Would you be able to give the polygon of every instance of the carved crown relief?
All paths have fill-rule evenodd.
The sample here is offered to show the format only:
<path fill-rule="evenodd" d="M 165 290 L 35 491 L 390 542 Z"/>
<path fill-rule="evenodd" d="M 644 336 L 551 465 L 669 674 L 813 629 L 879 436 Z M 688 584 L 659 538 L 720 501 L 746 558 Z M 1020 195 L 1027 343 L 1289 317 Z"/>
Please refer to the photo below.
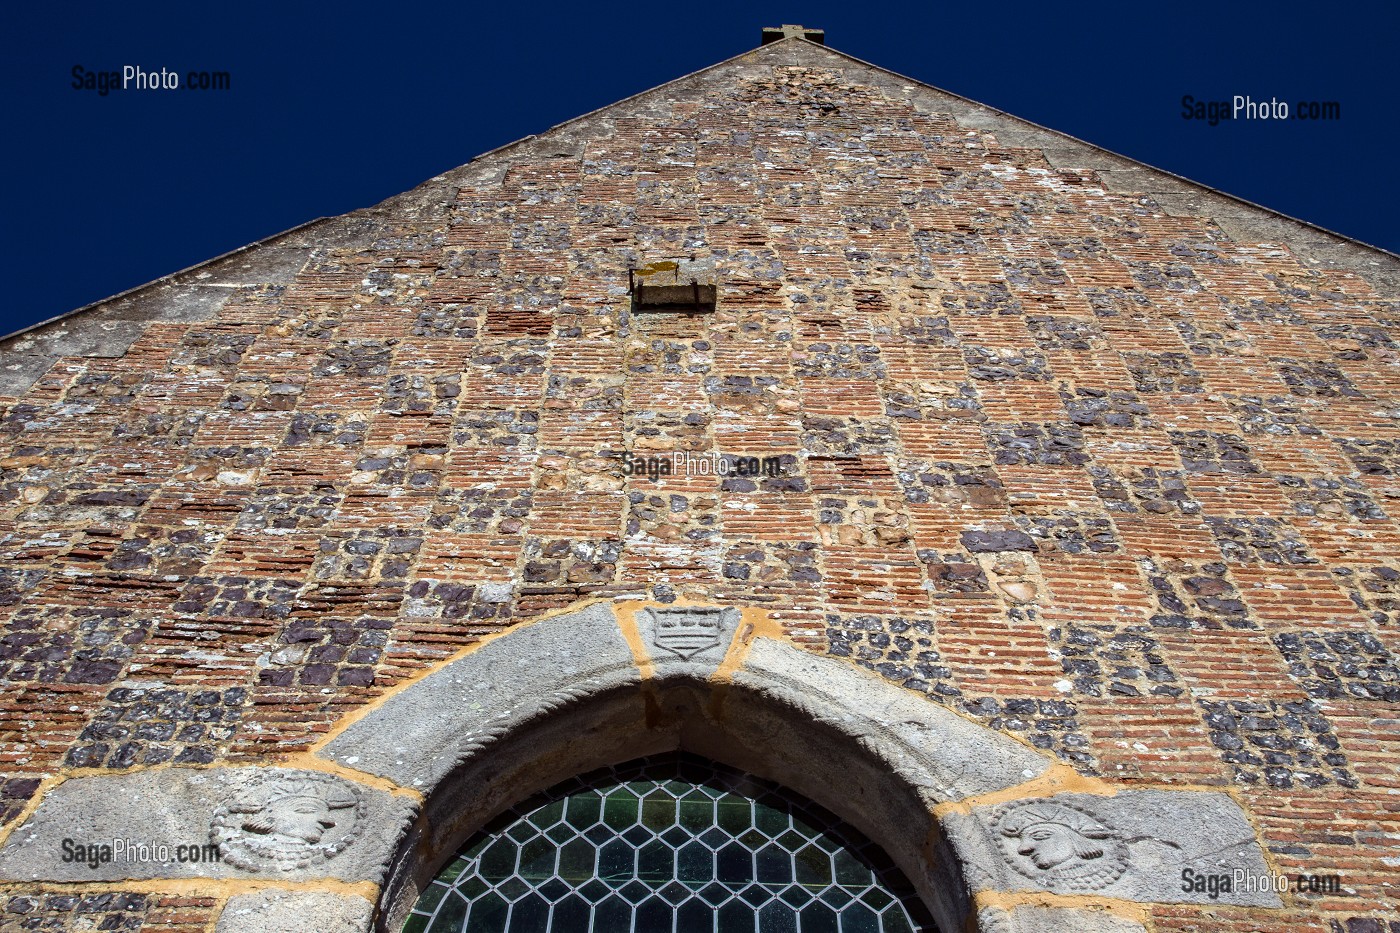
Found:
<path fill-rule="evenodd" d="M 735 629 L 740 615 L 738 609 L 713 607 L 647 607 L 639 613 L 640 627 L 652 647 L 686 660 L 711 649 L 720 648 Z"/>
<path fill-rule="evenodd" d="M 362 792 L 352 784 L 329 775 L 312 772 L 275 772 L 257 777 L 217 811 L 211 823 L 210 838 L 218 846 L 224 861 L 249 871 L 290 870 L 311 866 L 329 860 L 350 845 L 361 831 L 364 803 Z"/>

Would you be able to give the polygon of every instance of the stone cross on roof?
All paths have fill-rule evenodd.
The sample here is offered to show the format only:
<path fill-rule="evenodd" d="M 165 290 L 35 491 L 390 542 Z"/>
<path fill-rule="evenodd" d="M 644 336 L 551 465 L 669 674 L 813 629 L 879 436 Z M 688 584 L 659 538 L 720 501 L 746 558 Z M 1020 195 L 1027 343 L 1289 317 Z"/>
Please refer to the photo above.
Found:
<path fill-rule="evenodd" d="M 787 38 L 798 38 L 805 39 L 819 45 L 824 45 L 824 30 L 806 28 L 800 25 L 786 24 L 779 27 L 764 27 L 762 31 L 762 46 Z"/>

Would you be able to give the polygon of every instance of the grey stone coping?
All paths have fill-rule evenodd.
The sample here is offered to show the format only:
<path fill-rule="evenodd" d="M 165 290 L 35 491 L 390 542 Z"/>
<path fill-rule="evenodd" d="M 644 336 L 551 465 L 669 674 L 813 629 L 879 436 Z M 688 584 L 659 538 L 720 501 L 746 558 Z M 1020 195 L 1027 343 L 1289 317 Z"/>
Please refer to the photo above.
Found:
<path fill-rule="evenodd" d="M 223 879 L 272 878 L 298 880 L 333 878 L 349 882 L 379 882 L 416 807 L 406 799 L 322 772 L 277 768 L 170 768 L 139 772 L 74 778 L 49 791 L 34 814 L 14 831 L 0 851 L 0 881 L 88 882 L 201 877 Z"/>
<path fill-rule="evenodd" d="M 1282 902 L 1271 889 L 1244 890 L 1231 884 L 1227 890 L 1184 890 L 1183 880 L 1203 876 L 1232 877 L 1237 869 L 1259 880 L 1268 877 L 1268 867 L 1253 830 L 1235 801 L 1224 793 L 1194 791 L 1132 790 L 1109 796 L 1066 794 L 974 807 L 971 815 L 950 813 L 944 824 L 973 890 L 1040 891 L 1071 895 L 1093 895 L 1141 902 L 1209 904 L 1278 907 Z"/>
<path fill-rule="evenodd" d="M 265 889 L 252 893 L 235 895 L 229 899 L 219 917 L 214 933 L 341 933 L 367 933 L 371 930 L 374 905 L 362 897 L 328 892 Z"/>
<path fill-rule="evenodd" d="M 732 682 L 804 712 L 809 717 L 851 735 L 907 781 L 920 788 L 929 804 L 955 801 L 1025 783 L 1048 770 L 1052 760 L 1033 749 L 837 659 L 815 655 L 776 639 L 758 637 L 735 675 Z"/>
<path fill-rule="evenodd" d="M 431 790 L 464 759 L 484 750 L 498 738 L 585 696 L 640 683 L 641 675 L 610 606 L 599 604 L 574 612 L 540 620 L 490 642 L 393 695 L 327 744 L 318 754 L 351 767 L 390 779 L 401 786 Z"/>
<path fill-rule="evenodd" d="M 136 288 L 0 338 L 0 393 L 22 394 L 60 357 L 121 358 L 152 322 L 194 322 L 212 319 L 239 289 L 288 283 L 306 263 L 313 246 L 298 239 L 298 231 L 307 232 L 307 225 L 255 243 Z M 312 224 L 329 237 L 330 223 Z"/>
<path fill-rule="evenodd" d="M 1288 246 L 1309 266 L 1352 271 L 1369 280 L 1384 298 L 1400 294 L 1400 256 L 1234 197 L 1056 131 L 811 42 L 786 39 L 763 46 L 484 153 L 467 163 L 370 208 L 311 222 L 0 340 L 0 393 L 23 393 L 60 355 L 121 355 L 149 320 L 203 320 L 222 303 L 209 287 L 276 284 L 290 280 L 317 248 L 391 248 L 410 228 L 418 231 L 408 239 L 424 239 L 441 222 L 460 185 L 498 183 L 512 163 L 579 153 L 582 140 L 606 136 L 619 118 L 644 118 L 664 101 L 701 96 L 712 83 L 731 81 L 777 63 L 843 68 L 851 79 L 869 84 L 928 113 L 948 113 L 964 127 L 994 133 L 1001 144 L 1041 150 L 1053 167 L 1097 171 L 1106 187 L 1118 193 L 1149 195 L 1165 213 L 1189 213 L 1212 219 L 1241 244 L 1268 242 Z M 121 328 L 94 339 L 88 335 L 112 318 L 141 322 L 142 328 Z"/>
<path fill-rule="evenodd" d="M 1001 145 L 1040 150 L 1054 168 L 1096 171 L 1108 189 L 1123 195 L 1150 195 L 1164 213 L 1187 213 L 1216 221 L 1235 241 L 1245 246 L 1263 242 L 1287 246 L 1307 265 L 1355 272 L 1370 282 L 1382 296 L 1394 296 L 1400 289 L 1400 256 L 1217 190 L 1038 124 L 861 60 L 829 47 L 784 42 L 778 44 L 789 59 L 816 67 L 829 67 L 840 59 L 848 63 L 850 77 L 878 87 L 893 95 L 905 93 L 907 100 L 926 113 L 949 113 L 962 127 L 993 133 Z"/>

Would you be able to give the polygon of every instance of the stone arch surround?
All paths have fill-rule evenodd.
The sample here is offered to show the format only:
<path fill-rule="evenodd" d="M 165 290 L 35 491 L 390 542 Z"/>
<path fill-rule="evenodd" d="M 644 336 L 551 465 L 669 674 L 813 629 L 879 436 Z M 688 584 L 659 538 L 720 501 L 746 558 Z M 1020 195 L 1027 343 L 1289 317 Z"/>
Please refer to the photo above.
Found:
<path fill-rule="evenodd" d="M 779 625 L 757 608 L 600 601 L 538 618 L 466 649 L 350 716 L 314 747 L 273 767 L 169 767 L 67 778 L 48 787 L 0 849 L 0 881 L 123 885 L 149 890 L 216 890 L 226 897 L 218 933 L 396 931 L 421 888 L 471 834 L 510 805 L 575 773 L 680 747 L 781 782 L 831 810 L 883 846 L 918 889 L 943 931 L 1140 931 L 1147 902 L 1189 902 L 1280 906 L 1273 892 L 1182 892 L 1181 871 L 1266 874 L 1269 865 L 1243 812 L 1229 795 L 1209 790 L 1124 789 L 1081 775 L 1037 750 L 838 659 L 811 653 L 784 639 Z M 177 845 L 216 843 L 219 862 L 64 863 L 63 839 L 110 839 Z"/>

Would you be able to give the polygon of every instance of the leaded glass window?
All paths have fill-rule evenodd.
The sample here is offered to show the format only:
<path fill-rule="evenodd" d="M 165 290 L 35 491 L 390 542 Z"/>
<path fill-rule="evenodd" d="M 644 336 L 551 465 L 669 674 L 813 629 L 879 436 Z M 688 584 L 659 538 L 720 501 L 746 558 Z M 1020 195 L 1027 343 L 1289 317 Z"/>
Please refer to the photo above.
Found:
<path fill-rule="evenodd" d="M 826 810 L 773 783 L 681 752 L 639 760 L 574 778 L 507 811 L 470 840 L 423 892 L 404 928 L 404 933 L 909 933 L 935 930 L 910 884 L 882 850 Z"/>

